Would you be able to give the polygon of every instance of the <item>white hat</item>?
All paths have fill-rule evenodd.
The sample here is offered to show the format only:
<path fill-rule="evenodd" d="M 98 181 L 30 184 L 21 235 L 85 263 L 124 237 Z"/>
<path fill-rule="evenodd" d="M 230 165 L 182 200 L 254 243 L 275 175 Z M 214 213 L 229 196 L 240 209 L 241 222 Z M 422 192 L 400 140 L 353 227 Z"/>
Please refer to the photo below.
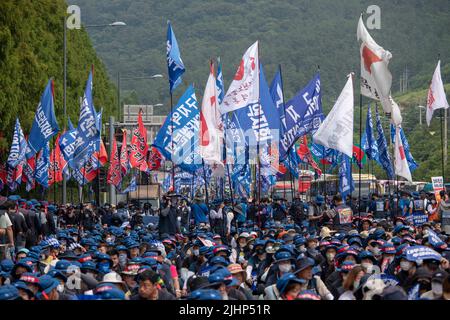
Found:
<path fill-rule="evenodd" d="M 110 272 L 110 273 L 105 274 L 101 283 L 119 283 L 124 284 L 121 277 L 118 273 L 114 272 Z"/>

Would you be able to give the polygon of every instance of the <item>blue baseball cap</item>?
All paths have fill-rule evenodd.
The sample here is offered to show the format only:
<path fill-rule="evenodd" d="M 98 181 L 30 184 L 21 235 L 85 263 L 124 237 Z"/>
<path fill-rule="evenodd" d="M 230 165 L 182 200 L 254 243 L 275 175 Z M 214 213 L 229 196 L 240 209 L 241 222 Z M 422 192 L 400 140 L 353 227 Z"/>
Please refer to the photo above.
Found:
<path fill-rule="evenodd" d="M 206 289 L 201 289 L 193 291 L 187 298 L 189 300 L 222 300 L 222 296 L 218 290 Z"/>
<path fill-rule="evenodd" d="M 7 300 L 18 300 L 20 296 L 19 297 L 19 292 L 17 288 L 13 285 L 2 285 L 4 286 L 0 286 L 0 301 Z"/>
<path fill-rule="evenodd" d="M 301 284 L 305 284 L 307 281 L 303 279 L 298 278 L 292 273 L 287 273 L 277 280 L 276 286 L 279 292 L 282 294 L 284 293 L 288 285 L 293 282 Z"/>
<path fill-rule="evenodd" d="M 41 291 L 36 294 L 36 297 L 41 300 L 47 299 L 47 295 L 51 293 L 52 290 L 56 288 L 59 284 L 60 282 L 56 279 L 48 275 L 44 275 L 39 278 L 39 286 L 41 290 Z"/>

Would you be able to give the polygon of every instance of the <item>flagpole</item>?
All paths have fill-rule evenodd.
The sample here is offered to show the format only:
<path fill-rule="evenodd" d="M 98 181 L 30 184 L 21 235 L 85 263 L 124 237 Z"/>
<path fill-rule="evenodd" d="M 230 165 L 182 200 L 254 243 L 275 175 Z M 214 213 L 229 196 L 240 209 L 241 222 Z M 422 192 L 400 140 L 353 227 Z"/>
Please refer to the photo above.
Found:
<path fill-rule="evenodd" d="M 195 189 L 194 191 L 195 179 L 196 172 L 195 169 L 192 175 L 191 184 L 191 201 L 193 201 L 195 196 Z"/>
<path fill-rule="evenodd" d="M 323 182 L 324 182 L 323 185 L 322 191 L 324 195 L 325 199 L 327 195 L 326 184 L 326 174 L 325 155 L 325 148 L 326 147 L 322 146 L 322 154 L 323 158 L 322 158 Z"/>
<path fill-rule="evenodd" d="M 209 199 L 208 186 L 208 182 L 206 178 L 206 172 L 204 159 L 202 158 L 203 175 L 204 176 L 205 188 L 206 204 L 209 209 Z M 209 211 L 208 214 L 209 216 Z"/>
<path fill-rule="evenodd" d="M 282 105 L 284 117 L 286 117 L 285 103 L 284 88 L 283 79 L 282 75 L 281 64 L 278 65 L 279 69 L 281 84 L 282 84 L 281 87 L 282 95 L 283 105 Z M 291 172 L 290 172 L 291 192 L 292 200 L 294 199 L 295 195 L 295 183 L 293 183 L 293 179 L 295 179 L 295 176 L 294 178 Z M 285 183 L 283 184 L 284 194 L 284 199 L 286 196 L 286 191 L 285 187 L 286 187 Z M 292 146 L 288 149 L 288 156 L 290 152 L 292 147 Z M 297 168 L 295 169 L 298 169 L 298 165 Z M 283 125 L 282 122 L 281 125 Z"/>
<path fill-rule="evenodd" d="M 55 182 L 56 174 L 56 165 L 55 167 L 56 161 L 56 153 L 55 149 L 56 149 L 55 137 L 53 137 L 53 141 L 54 149 L 53 151 L 54 155 L 53 160 L 53 177 L 54 195 L 54 202 L 56 205 L 56 180 Z"/>
<path fill-rule="evenodd" d="M 441 108 L 441 113 L 440 111 L 441 117 L 440 122 L 441 140 L 441 160 L 442 174 L 443 180 L 445 183 L 445 171 L 444 156 L 445 158 L 444 151 L 444 137 L 443 126 L 444 112 L 445 108 Z"/>
<path fill-rule="evenodd" d="M 361 211 L 360 213 L 361 203 L 361 187 L 362 169 L 362 158 L 359 167 L 359 177 L 358 204 L 358 217 L 360 217 Z M 360 93 L 360 106 L 359 125 L 359 136 L 361 141 L 362 131 L 362 109 L 363 101 L 362 103 L 363 97 L 362 93 Z M 359 155 L 361 156 L 361 152 Z"/>
<path fill-rule="evenodd" d="M 173 118 L 172 114 L 173 110 L 173 95 L 171 90 L 170 93 L 170 114 L 171 120 L 170 118 L 171 124 L 171 148 L 172 152 L 174 152 L 173 135 L 173 127 L 174 129 L 173 122 Z M 174 159 L 175 154 L 173 154 L 172 157 L 172 181 L 173 189 L 175 192 L 175 166 Z"/>

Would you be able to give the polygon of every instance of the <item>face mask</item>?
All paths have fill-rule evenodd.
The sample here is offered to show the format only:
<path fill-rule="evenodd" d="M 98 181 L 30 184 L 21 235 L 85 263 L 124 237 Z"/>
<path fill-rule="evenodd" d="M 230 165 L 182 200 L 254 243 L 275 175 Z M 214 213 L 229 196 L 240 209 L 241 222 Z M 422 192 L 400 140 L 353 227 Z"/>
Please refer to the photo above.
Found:
<path fill-rule="evenodd" d="M 359 287 L 360 283 L 359 279 L 358 281 L 354 281 L 353 285 L 353 289 L 354 293 Z"/>
<path fill-rule="evenodd" d="M 361 266 L 365 269 L 367 273 L 371 274 L 373 270 L 373 265 L 374 264 L 370 263 L 364 262 L 366 263 L 362 263 Z"/>
<path fill-rule="evenodd" d="M 328 261 L 332 261 L 334 259 L 335 255 L 334 253 L 327 253 L 326 256 Z"/>
<path fill-rule="evenodd" d="M 110 271 L 110 266 L 108 262 L 104 263 L 99 263 L 98 268 L 98 270 L 102 273 L 106 274 L 107 273 Z"/>
<path fill-rule="evenodd" d="M 254 246 L 255 245 L 249 245 L 249 249 L 252 250 L 253 250 Z"/>
<path fill-rule="evenodd" d="M 303 245 L 299 247 L 299 250 L 301 253 L 305 253 L 307 250 L 304 245 Z"/>
<path fill-rule="evenodd" d="M 194 250 L 192 251 L 194 255 L 195 256 L 199 256 L 199 250 Z"/>
<path fill-rule="evenodd" d="M 63 284 L 59 284 L 57 287 L 57 291 L 60 293 L 62 293 L 64 290 L 64 285 Z"/>
<path fill-rule="evenodd" d="M 442 296 L 443 292 L 443 285 L 440 283 L 436 282 L 432 282 L 431 287 L 431 289 L 434 295 L 438 296 Z"/>
<path fill-rule="evenodd" d="M 279 266 L 279 270 L 283 273 L 287 273 L 291 271 L 292 267 L 290 264 L 280 264 Z"/>
<path fill-rule="evenodd" d="M 125 265 L 127 261 L 127 254 L 119 254 L 119 263 L 123 265 Z"/>
<path fill-rule="evenodd" d="M 373 249 L 372 247 L 371 253 L 372 251 L 373 255 L 378 256 L 376 255 L 380 255 L 381 251 L 380 248 L 376 247 L 374 247 Z"/>
<path fill-rule="evenodd" d="M 411 265 L 409 261 L 401 261 L 400 264 L 401 269 L 404 271 L 409 271 L 411 267 Z"/>

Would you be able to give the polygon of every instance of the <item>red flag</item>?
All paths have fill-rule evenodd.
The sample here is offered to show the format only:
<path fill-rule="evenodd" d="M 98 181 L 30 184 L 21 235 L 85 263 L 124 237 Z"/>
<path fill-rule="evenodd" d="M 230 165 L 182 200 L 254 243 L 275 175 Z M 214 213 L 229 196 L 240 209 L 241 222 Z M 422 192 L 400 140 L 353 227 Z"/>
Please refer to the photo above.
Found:
<path fill-rule="evenodd" d="M 1 164 L 0 169 L 0 190 L 4 190 L 3 189 L 7 182 L 7 171 L 5 167 L 5 164 Z"/>
<path fill-rule="evenodd" d="M 162 157 L 162 156 L 159 151 L 155 147 L 151 147 L 150 151 L 149 152 L 148 162 L 148 166 L 150 170 L 157 170 L 161 167 Z"/>
<path fill-rule="evenodd" d="M 115 138 L 114 136 L 112 150 L 110 167 L 109 168 L 107 178 L 107 183 L 113 185 L 117 188 L 120 184 L 122 179 L 120 161 L 117 145 L 117 143 Z"/>
<path fill-rule="evenodd" d="M 49 186 L 50 186 L 55 183 L 57 183 L 63 181 L 63 167 L 66 163 L 65 159 L 63 159 L 64 157 L 62 156 L 59 143 L 60 135 L 58 135 L 56 139 L 55 146 L 50 155 L 49 178 Z"/>
<path fill-rule="evenodd" d="M 134 129 L 131 144 L 130 162 L 132 167 L 138 168 L 141 171 L 147 171 L 148 167 L 146 160 L 148 150 L 147 139 L 147 131 L 143 123 L 142 118 L 142 110 L 140 110 L 138 118 L 138 127 Z"/>
<path fill-rule="evenodd" d="M 98 155 L 99 159 L 99 162 L 101 166 L 105 166 L 105 165 L 108 161 L 108 155 L 102 139 L 100 139 L 100 150 Z"/>
<path fill-rule="evenodd" d="M 353 157 L 355 160 L 358 167 L 362 168 L 362 162 L 365 155 L 364 151 L 358 146 L 354 145 L 353 145 Z"/>
<path fill-rule="evenodd" d="M 318 176 L 321 176 L 322 172 L 320 168 L 314 160 L 310 151 L 307 140 L 306 136 L 304 136 L 300 138 L 300 144 L 298 149 L 297 152 L 301 160 L 306 163 L 310 165 Z"/>
<path fill-rule="evenodd" d="M 285 174 L 287 173 L 287 169 L 284 165 L 283 163 L 279 163 L 278 170 L 280 173 L 281 174 Z"/>
<path fill-rule="evenodd" d="M 122 176 L 126 175 L 128 172 L 130 168 L 129 156 L 128 152 L 127 141 L 127 131 L 125 130 L 123 130 L 123 137 L 121 150 L 120 155 L 120 163 L 122 174 Z"/>
<path fill-rule="evenodd" d="M 84 183 L 88 183 L 94 180 L 97 175 L 98 171 L 98 170 L 94 164 L 92 158 L 86 163 L 87 164 L 80 169 L 80 173 L 84 176 Z"/>

